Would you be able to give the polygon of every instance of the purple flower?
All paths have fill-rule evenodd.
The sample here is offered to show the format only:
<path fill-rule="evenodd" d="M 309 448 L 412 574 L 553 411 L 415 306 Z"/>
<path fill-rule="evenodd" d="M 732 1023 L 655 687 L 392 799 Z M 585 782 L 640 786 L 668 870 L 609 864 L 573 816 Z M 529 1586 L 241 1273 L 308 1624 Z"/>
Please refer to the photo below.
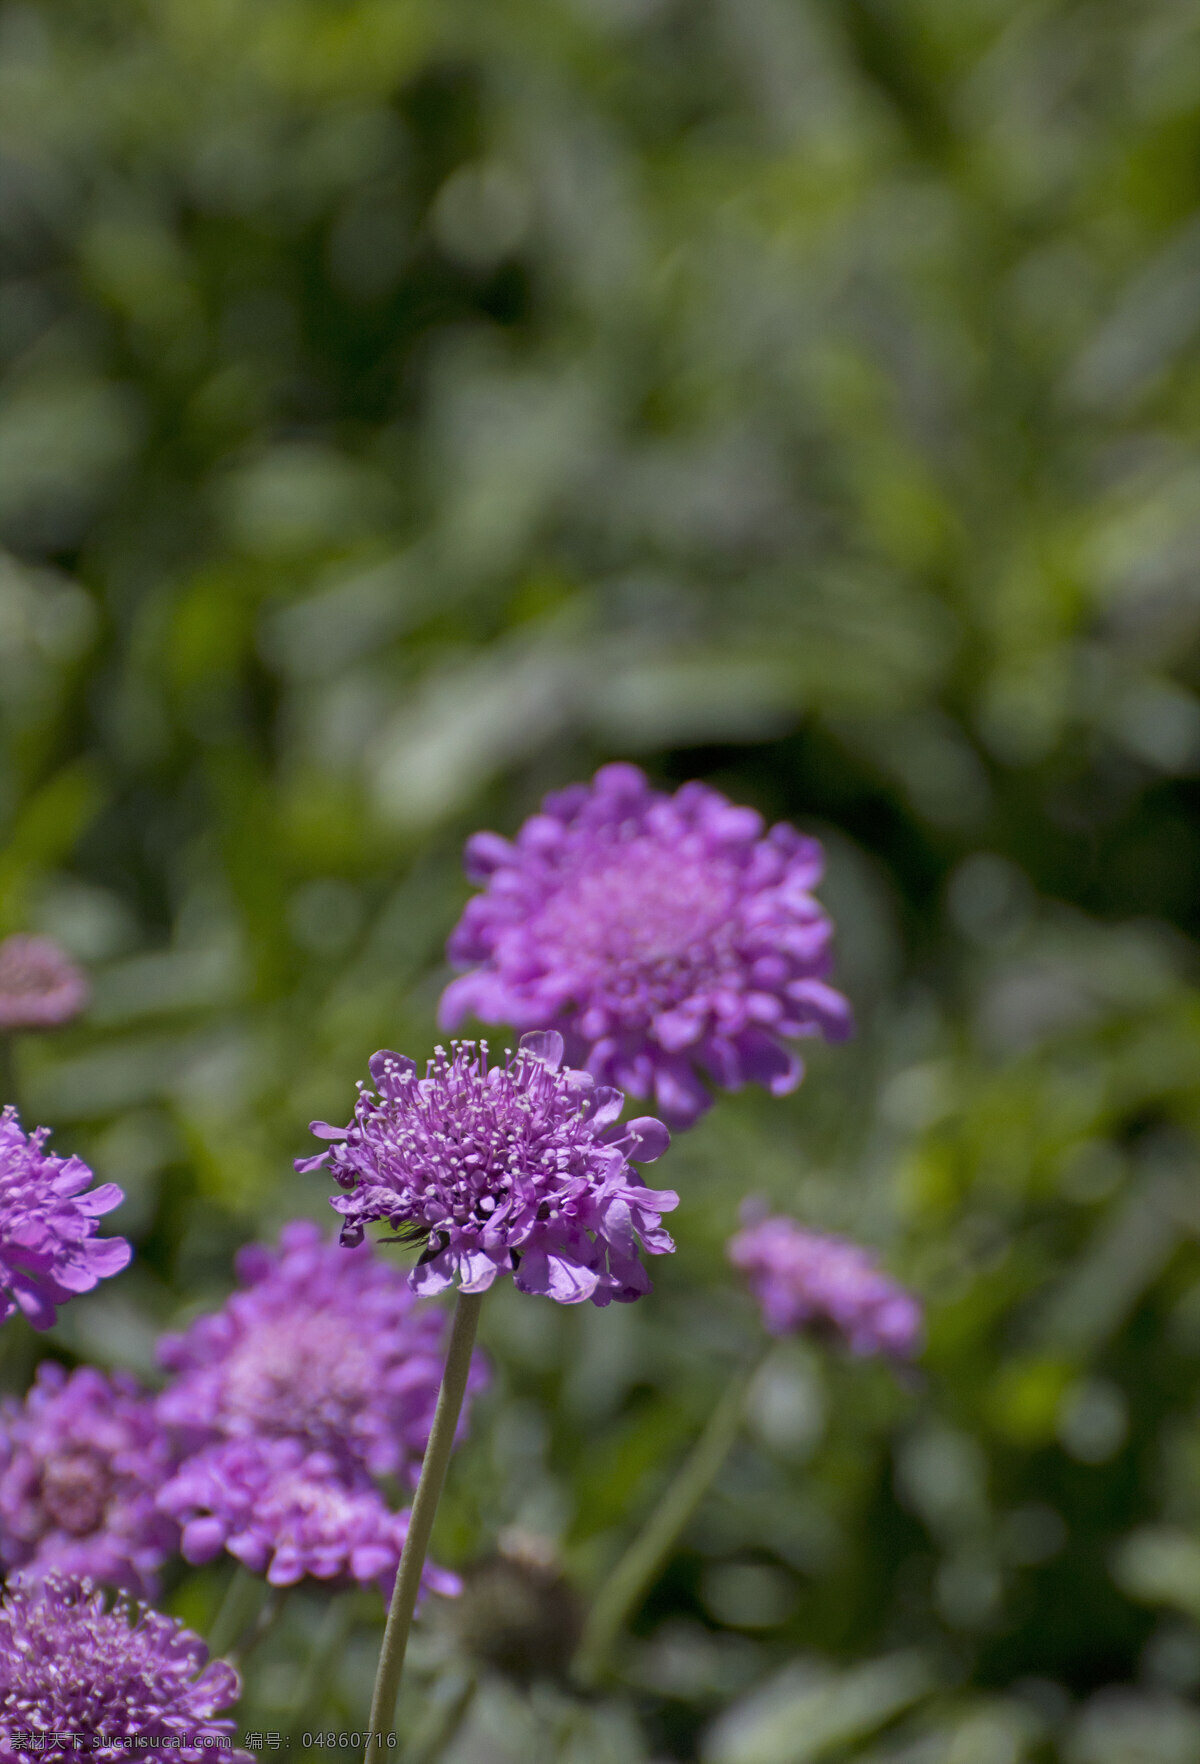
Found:
<path fill-rule="evenodd" d="M 788 1217 L 775 1216 L 749 1224 L 728 1243 L 729 1260 L 746 1275 L 749 1287 L 762 1306 L 764 1326 L 774 1335 L 809 1330 L 841 1336 L 854 1354 L 909 1358 L 919 1350 L 922 1332 L 922 1313 L 919 1301 L 880 1270 L 870 1252 L 847 1240 L 810 1231 Z"/>
<path fill-rule="evenodd" d="M 224 1549 L 275 1586 L 290 1586 L 305 1577 L 378 1582 L 389 1599 L 410 1516 L 408 1512 L 391 1513 L 379 1491 L 364 1477 L 347 1478 L 343 1467 L 329 1453 L 307 1450 L 299 1440 L 288 1438 L 242 1438 L 221 1443 L 188 1459 L 160 1496 L 161 1505 L 183 1526 L 181 1552 L 190 1563 L 204 1563 Z M 454 1597 L 462 1588 L 458 1577 L 427 1563 L 423 1577 L 425 1587 Z"/>
<path fill-rule="evenodd" d="M 390 1591 L 407 1525 L 407 1514 L 392 1514 L 371 1478 L 392 1477 L 415 1484 L 431 1427 L 442 1371 L 445 1317 L 416 1298 L 403 1272 L 382 1262 L 367 1243 L 347 1253 L 309 1221 L 285 1225 L 277 1252 L 256 1244 L 238 1253 L 237 1268 L 242 1287 L 221 1309 L 159 1343 L 159 1360 L 175 1377 L 156 1403 L 158 1419 L 182 1441 L 189 1455 L 158 1496 L 160 1508 L 183 1527 L 181 1550 L 187 1560 L 201 1563 L 226 1550 L 277 1585 L 288 1585 L 305 1576 L 380 1582 Z M 457 1592 L 457 1579 L 431 1565 L 425 1578 L 434 1591 Z M 484 1364 L 475 1358 L 469 1388 L 485 1382 Z"/>
<path fill-rule="evenodd" d="M 70 1021 L 85 1007 L 90 992 L 86 977 L 55 941 L 45 937 L 16 934 L 0 942 L 0 1032 L 52 1028 Z"/>
<path fill-rule="evenodd" d="M 235 1702 L 241 1690 L 238 1674 L 225 1662 L 208 1662 L 206 1645 L 177 1621 L 143 1607 L 134 1612 L 122 1598 L 111 1609 L 89 1581 L 56 1576 L 39 1583 L 20 1578 L 10 1585 L 0 1610 L 0 1759 L 24 1758 L 19 1736 L 31 1732 L 58 1736 L 38 1756 L 62 1760 L 75 1756 L 76 1744 L 94 1759 L 125 1762 L 140 1742 L 171 1744 L 170 1757 L 201 1764 L 220 1745 L 220 1756 L 249 1762 L 249 1754 L 227 1748 L 234 1721 L 216 1716 Z"/>
<path fill-rule="evenodd" d="M 368 1244 L 348 1254 L 309 1221 L 295 1221 L 283 1228 L 278 1253 L 258 1244 L 241 1250 L 235 1263 L 242 1286 L 217 1313 L 199 1318 L 185 1333 L 160 1340 L 158 1360 L 175 1377 L 158 1400 L 158 1416 L 192 1451 L 224 1440 L 289 1438 L 332 1457 L 345 1475 L 395 1476 L 415 1484 L 431 1426 L 442 1370 L 445 1316 L 417 1301 L 403 1272 L 376 1257 Z M 477 1357 L 472 1374 L 473 1389 L 484 1381 L 484 1364 Z"/>
<path fill-rule="evenodd" d="M 370 1221 L 385 1220 L 406 1240 L 427 1246 L 410 1278 L 415 1291 L 432 1295 L 458 1280 L 463 1291 L 482 1292 L 502 1273 L 514 1271 L 517 1288 L 568 1303 L 630 1301 L 651 1290 L 639 1258 L 638 1241 L 653 1254 L 674 1249 L 658 1215 L 677 1206 L 676 1193 L 647 1189 L 628 1161 L 652 1162 L 669 1146 L 669 1134 L 661 1122 L 647 1116 L 617 1126 L 624 1099 L 616 1089 L 598 1088 L 590 1074 L 561 1068 L 563 1037 L 548 1032 L 526 1035 L 504 1066 L 487 1067 L 487 1043 L 454 1044 L 451 1058 L 439 1047 L 422 1080 L 412 1059 L 387 1051 L 369 1061 L 377 1095 L 361 1085 L 354 1121 L 344 1130 L 313 1122 L 316 1136 L 341 1143 L 296 1165 L 303 1172 L 325 1164 L 347 1193 L 331 1202 L 344 1217 L 343 1243 L 356 1244 Z"/>
<path fill-rule="evenodd" d="M 477 833 L 466 845 L 466 873 L 486 889 L 469 902 L 447 946 L 452 964 L 471 967 L 443 995 L 440 1021 L 452 1029 L 469 1014 L 522 1029 L 553 1026 L 565 1035 L 570 1059 L 639 1098 L 654 1093 L 658 1110 L 673 1127 L 689 1127 L 710 1102 L 704 1079 L 730 1090 L 752 1080 L 783 1096 L 799 1083 L 803 1065 L 781 1039 L 819 1034 L 840 1040 L 852 1029 L 848 1004 L 829 984 L 831 923 L 811 892 L 823 874 L 821 847 L 783 823 L 765 833 L 760 815 L 696 781 L 668 796 L 653 790 L 639 768 L 616 763 L 602 768 L 592 782 L 549 796 L 510 843 L 494 833 Z"/>
<path fill-rule="evenodd" d="M 96 1239 L 96 1219 L 118 1205 L 123 1197 L 121 1189 L 111 1182 L 86 1193 L 94 1173 L 78 1157 L 60 1158 L 43 1152 L 49 1130 L 41 1127 L 27 1136 L 21 1130 L 15 1110 L 11 1106 L 0 1112 L 0 1323 L 20 1309 L 35 1329 L 47 1329 L 55 1322 L 56 1308 L 77 1294 L 92 1290 L 101 1278 L 116 1274 L 128 1264 L 132 1251 L 124 1238 Z"/>
<path fill-rule="evenodd" d="M 23 1404 L 7 1399 L 0 1407 L 0 1560 L 6 1572 L 18 1568 L 39 1577 L 53 1570 L 125 1588 L 144 1597 L 154 1595 L 158 1570 L 178 1546 L 177 1528 L 156 1508 L 156 1494 L 173 1469 L 172 1447 L 154 1415 L 153 1402 L 127 1374 L 109 1377 L 94 1368 L 82 1367 L 69 1375 L 58 1363 L 44 1362 Z"/>

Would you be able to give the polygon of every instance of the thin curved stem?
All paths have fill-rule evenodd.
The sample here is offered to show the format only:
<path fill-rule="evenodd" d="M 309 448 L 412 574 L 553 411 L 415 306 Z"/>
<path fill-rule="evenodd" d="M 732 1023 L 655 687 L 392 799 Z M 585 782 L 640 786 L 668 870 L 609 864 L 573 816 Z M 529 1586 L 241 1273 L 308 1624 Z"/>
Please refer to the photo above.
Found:
<path fill-rule="evenodd" d="M 16 1065 L 15 1035 L 11 1032 L 0 1033 L 0 1109 L 9 1104 L 16 1106 L 20 1111 L 20 1099 L 18 1093 Z M 23 1125 L 27 1132 L 31 1124 L 23 1120 Z"/>
<path fill-rule="evenodd" d="M 355 1593 L 347 1592 L 333 1598 L 326 1611 L 308 1655 L 295 1683 L 287 1718 L 289 1728 L 296 1734 L 311 1726 L 320 1715 L 329 1686 L 339 1664 L 357 1615 Z"/>
<path fill-rule="evenodd" d="M 731 1379 L 695 1445 L 644 1526 L 603 1583 L 589 1613 L 573 1666 L 573 1676 L 585 1687 L 594 1687 L 604 1678 L 612 1648 L 630 1618 L 636 1613 L 679 1537 L 716 1478 L 740 1430 L 748 1395 L 762 1361 L 759 1357 L 750 1368 L 740 1368 Z"/>
<path fill-rule="evenodd" d="M 219 1609 L 210 1630 L 208 1643 L 210 1654 L 215 1658 L 227 1657 L 259 1619 L 271 1590 L 261 1575 L 254 1575 L 239 1562 L 234 1568 Z"/>
<path fill-rule="evenodd" d="M 254 1622 L 241 1635 L 233 1648 L 227 1650 L 225 1657 L 228 1663 L 242 1671 L 248 1658 L 272 1633 L 280 1621 L 290 1588 L 270 1587 Z"/>
<path fill-rule="evenodd" d="M 437 1712 L 433 1720 L 412 1746 L 411 1753 L 405 1753 L 405 1764 L 438 1764 L 461 1730 L 470 1711 L 477 1687 L 477 1682 L 474 1673 L 469 1673 L 445 1707 Z"/>
<path fill-rule="evenodd" d="M 369 1764 L 373 1754 L 383 1750 L 382 1735 L 394 1727 L 396 1702 L 426 1554 L 455 1439 L 457 1425 L 467 1385 L 482 1295 L 459 1292 L 432 1429 L 425 1455 L 391 1601 L 373 1693 L 364 1763 Z"/>

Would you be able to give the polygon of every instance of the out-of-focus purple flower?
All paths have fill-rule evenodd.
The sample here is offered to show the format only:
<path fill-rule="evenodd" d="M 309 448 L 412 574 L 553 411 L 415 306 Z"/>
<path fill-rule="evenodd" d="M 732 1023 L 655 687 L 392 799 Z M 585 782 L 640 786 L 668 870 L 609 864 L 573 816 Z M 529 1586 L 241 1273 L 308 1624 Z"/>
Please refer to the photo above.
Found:
<path fill-rule="evenodd" d="M 619 1090 L 597 1087 L 590 1074 L 561 1068 L 564 1041 L 556 1032 L 527 1034 L 504 1066 L 487 1066 L 487 1043 L 454 1044 L 451 1058 L 440 1047 L 422 1079 L 408 1057 L 381 1051 L 369 1063 L 375 1094 L 362 1085 L 354 1119 L 346 1130 L 313 1122 L 316 1136 L 341 1143 L 296 1165 L 302 1172 L 325 1164 L 347 1193 L 331 1202 L 344 1217 L 343 1243 L 358 1243 L 368 1222 L 384 1219 L 408 1241 L 426 1246 L 410 1278 L 415 1290 L 430 1295 L 457 1281 L 464 1292 L 483 1292 L 501 1274 L 514 1271 L 517 1288 L 565 1303 L 631 1301 L 651 1290 L 637 1247 L 659 1254 L 674 1249 L 659 1216 L 677 1205 L 676 1193 L 647 1189 L 628 1160 L 654 1161 L 670 1144 L 665 1126 L 648 1116 L 617 1125 L 624 1099 Z"/>
<path fill-rule="evenodd" d="M 53 1028 L 71 1020 L 87 1005 L 89 985 L 84 973 L 51 938 L 17 933 L 0 942 L 0 1032 Z"/>
<path fill-rule="evenodd" d="M 44 1362 L 23 1404 L 8 1398 L 0 1407 L 0 1560 L 6 1572 L 21 1568 L 27 1576 L 56 1571 L 127 1589 L 145 1598 L 157 1591 L 157 1571 L 178 1546 L 178 1528 L 156 1506 L 157 1493 L 173 1469 L 173 1453 L 166 1435 L 154 1416 L 153 1400 L 121 1372 L 109 1377 L 89 1366 L 68 1374 L 58 1363 Z"/>
<path fill-rule="evenodd" d="M 306 1220 L 284 1226 L 278 1252 L 256 1244 L 240 1251 L 236 1263 L 242 1286 L 221 1309 L 159 1343 L 159 1360 L 175 1377 L 157 1400 L 157 1417 L 189 1454 L 158 1496 L 160 1509 L 183 1527 L 181 1553 L 199 1563 L 225 1550 L 279 1586 L 307 1576 L 380 1582 L 390 1593 L 408 1518 L 391 1512 L 371 1478 L 392 1477 L 416 1484 L 432 1421 L 443 1367 L 445 1316 L 416 1298 L 403 1271 L 378 1259 L 368 1243 L 348 1252 Z M 456 1578 L 430 1564 L 425 1583 L 439 1592 L 457 1592 Z M 485 1366 L 477 1355 L 468 1388 L 485 1383 Z"/>
<path fill-rule="evenodd" d="M 19 1579 L 10 1585 L 0 1609 L 0 1759 L 24 1758 L 31 1748 L 17 1737 L 31 1732 L 56 1736 L 37 1752 L 42 1759 L 68 1759 L 84 1749 L 89 1757 L 115 1764 L 141 1746 L 170 1746 L 170 1757 L 199 1764 L 220 1747 L 220 1756 L 250 1764 L 249 1754 L 228 1747 L 235 1722 L 219 1715 L 241 1695 L 239 1675 L 224 1661 L 208 1662 L 206 1645 L 176 1620 L 149 1609 L 132 1610 L 122 1598 L 111 1609 L 89 1581 L 56 1576 L 41 1582 Z"/>
<path fill-rule="evenodd" d="M 909 1358 L 919 1350 L 922 1334 L 922 1310 L 917 1299 L 880 1270 L 873 1256 L 861 1246 L 840 1238 L 810 1231 L 791 1218 L 777 1215 L 752 1223 L 732 1238 L 727 1249 L 731 1262 L 746 1275 L 749 1287 L 761 1305 L 765 1328 L 776 1335 L 808 1330 L 839 1336 L 854 1354 Z"/>
<path fill-rule="evenodd" d="M 57 1307 L 76 1295 L 93 1289 L 101 1278 L 116 1274 L 130 1262 L 131 1246 L 122 1238 L 96 1238 L 96 1220 L 123 1200 L 122 1190 L 110 1182 L 86 1193 L 94 1173 L 78 1157 L 60 1158 L 43 1151 L 49 1130 L 41 1127 L 27 1136 L 21 1130 L 15 1110 L 10 1105 L 0 1113 L 0 1323 L 20 1309 L 36 1330 L 53 1325 Z"/>
<path fill-rule="evenodd" d="M 289 1586 L 306 1577 L 379 1582 L 389 1599 L 409 1520 L 409 1512 L 390 1513 L 379 1491 L 363 1476 L 348 1478 L 342 1465 L 326 1452 L 307 1451 L 299 1440 L 288 1438 L 241 1438 L 221 1443 L 188 1459 L 160 1496 L 161 1505 L 182 1525 L 181 1552 L 189 1563 L 205 1563 L 224 1549 L 274 1585 Z M 459 1578 L 428 1562 L 423 1577 L 425 1587 L 454 1597 L 461 1589 Z"/>
<path fill-rule="evenodd" d="M 240 1251 L 235 1264 L 242 1286 L 218 1312 L 198 1319 L 184 1334 L 164 1336 L 157 1351 L 160 1362 L 174 1377 L 158 1400 L 158 1416 L 192 1451 L 223 1440 L 292 1438 L 306 1450 L 326 1452 L 347 1475 L 395 1476 L 415 1484 L 432 1422 L 442 1371 L 445 1319 L 439 1310 L 419 1304 L 401 1270 L 376 1257 L 370 1244 L 348 1253 L 306 1220 L 284 1226 L 278 1252 L 256 1244 Z M 484 1364 L 477 1355 L 472 1371 L 471 1389 L 485 1381 Z"/>
<path fill-rule="evenodd" d="M 450 984 L 442 999 L 441 1023 L 453 1029 L 469 1014 L 523 1029 L 554 1027 L 564 1034 L 571 1063 L 585 1064 L 597 1079 L 640 1097 L 654 1094 L 658 1111 L 673 1127 L 688 1127 L 711 1102 L 705 1080 L 730 1090 L 752 1080 L 784 1095 L 799 1083 L 803 1065 L 785 1040 L 817 1034 L 840 1040 L 852 1029 L 849 1006 L 828 984 L 832 924 L 812 893 L 823 872 L 822 848 L 784 823 L 765 831 L 760 815 L 696 781 L 668 796 L 654 790 L 637 767 L 616 763 L 600 769 L 592 782 L 550 795 L 510 842 L 493 833 L 477 833 L 466 845 L 466 873 L 486 890 L 469 902 L 447 945 L 451 962 L 471 970 Z"/>

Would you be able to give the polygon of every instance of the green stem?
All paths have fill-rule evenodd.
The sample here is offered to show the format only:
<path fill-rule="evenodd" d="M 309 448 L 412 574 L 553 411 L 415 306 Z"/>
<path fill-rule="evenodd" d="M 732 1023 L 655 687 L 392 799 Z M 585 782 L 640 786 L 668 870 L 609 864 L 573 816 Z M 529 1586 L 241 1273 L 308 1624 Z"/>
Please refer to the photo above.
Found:
<path fill-rule="evenodd" d="M 288 1717 L 288 1724 L 294 1734 L 314 1725 L 322 1712 L 325 1697 L 357 1615 L 357 1593 L 347 1592 L 332 1600 L 321 1623 L 302 1672 L 296 1684 Z"/>
<path fill-rule="evenodd" d="M 737 1370 L 709 1418 L 700 1437 L 643 1528 L 606 1578 L 591 1608 L 573 1667 L 574 1678 L 585 1687 L 595 1687 L 603 1678 L 613 1646 L 629 1619 L 636 1613 L 678 1539 L 717 1476 L 740 1430 L 750 1389 L 762 1359 L 747 1368 Z"/>
<path fill-rule="evenodd" d="M 435 1415 L 396 1578 L 375 1681 L 364 1764 L 370 1764 L 374 1752 L 383 1752 L 383 1733 L 393 1730 L 397 1697 L 426 1554 L 455 1439 L 457 1425 L 467 1385 L 482 1295 L 459 1292 Z"/>
<path fill-rule="evenodd" d="M 210 1631 L 208 1646 L 213 1658 L 226 1658 L 261 1616 L 270 1590 L 262 1577 L 251 1573 L 239 1563 L 235 1568 Z"/>
<path fill-rule="evenodd" d="M 0 1034 L 0 1109 L 9 1104 L 20 1107 L 17 1084 L 15 1049 L 15 1035 L 8 1032 Z M 23 1121 L 23 1125 L 27 1132 L 32 1124 Z"/>
<path fill-rule="evenodd" d="M 468 1674 L 444 1708 L 436 1711 L 422 1734 L 414 1741 L 411 1751 L 405 1753 L 405 1764 L 438 1764 L 461 1730 L 474 1698 L 477 1682 L 473 1674 Z"/>
<path fill-rule="evenodd" d="M 282 1615 L 290 1588 L 271 1587 L 253 1623 L 244 1630 L 234 1646 L 225 1653 L 227 1662 L 242 1671 L 249 1657 L 268 1637 L 274 1630 Z"/>

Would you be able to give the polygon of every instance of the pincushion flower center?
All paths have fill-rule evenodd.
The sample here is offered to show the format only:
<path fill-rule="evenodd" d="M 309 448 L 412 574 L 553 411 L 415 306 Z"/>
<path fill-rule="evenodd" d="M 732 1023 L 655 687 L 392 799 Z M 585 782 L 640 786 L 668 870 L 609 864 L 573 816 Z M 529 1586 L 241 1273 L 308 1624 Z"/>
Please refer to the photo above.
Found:
<path fill-rule="evenodd" d="M 461 1063 L 473 1053 L 473 1044 L 462 1044 L 452 1064 L 440 1048 L 430 1069 L 455 1103 L 455 1111 L 445 1111 L 444 1100 L 419 1099 L 419 1090 L 413 1092 L 410 1108 L 395 1119 L 390 1143 L 408 1159 L 407 1177 L 395 1211 L 436 1229 L 452 1226 L 473 1238 L 487 1227 L 493 1215 L 511 1198 L 513 1187 L 553 1185 L 568 1174 L 572 1163 L 571 1118 L 578 1114 L 578 1100 L 569 1100 L 566 1113 L 550 1128 L 540 1120 L 528 1094 L 504 1085 L 495 1088 L 484 1074 Z M 537 1084 L 563 1090 L 563 1081 L 522 1060 L 516 1069 Z"/>
<path fill-rule="evenodd" d="M 737 897 L 735 869 L 706 853 L 702 861 L 692 861 L 646 837 L 630 840 L 608 864 L 582 870 L 550 897 L 534 922 L 535 942 L 560 965 L 576 973 L 593 1001 L 602 1002 L 621 1017 L 641 1020 L 680 1002 L 716 979 L 732 954 L 733 918 Z"/>
<path fill-rule="evenodd" d="M 316 1441 L 333 1444 L 345 1436 L 353 1417 L 370 1402 L 378 1369 L 365 1347 L 347 1339 L 342 1319 L 319 1312 L 301 1319 L 294 1316 L 258 1325 L 232 1352 L 227 1365 L 223 1404 L 228 1422 L 234 1430 L 281 1435 L 303 1434 Z"/>
<path fill-rule="evenodd" d="M 104 1465 L 90 1452 L 76 1452 L 55 1456 L 44 1468 L 41 1486 L 41 1506 L 56 1526 L 75 1536 L 87 1535 L 99 1529 L 104 1518 L 112 1490 L 111 1479 Z"/>

